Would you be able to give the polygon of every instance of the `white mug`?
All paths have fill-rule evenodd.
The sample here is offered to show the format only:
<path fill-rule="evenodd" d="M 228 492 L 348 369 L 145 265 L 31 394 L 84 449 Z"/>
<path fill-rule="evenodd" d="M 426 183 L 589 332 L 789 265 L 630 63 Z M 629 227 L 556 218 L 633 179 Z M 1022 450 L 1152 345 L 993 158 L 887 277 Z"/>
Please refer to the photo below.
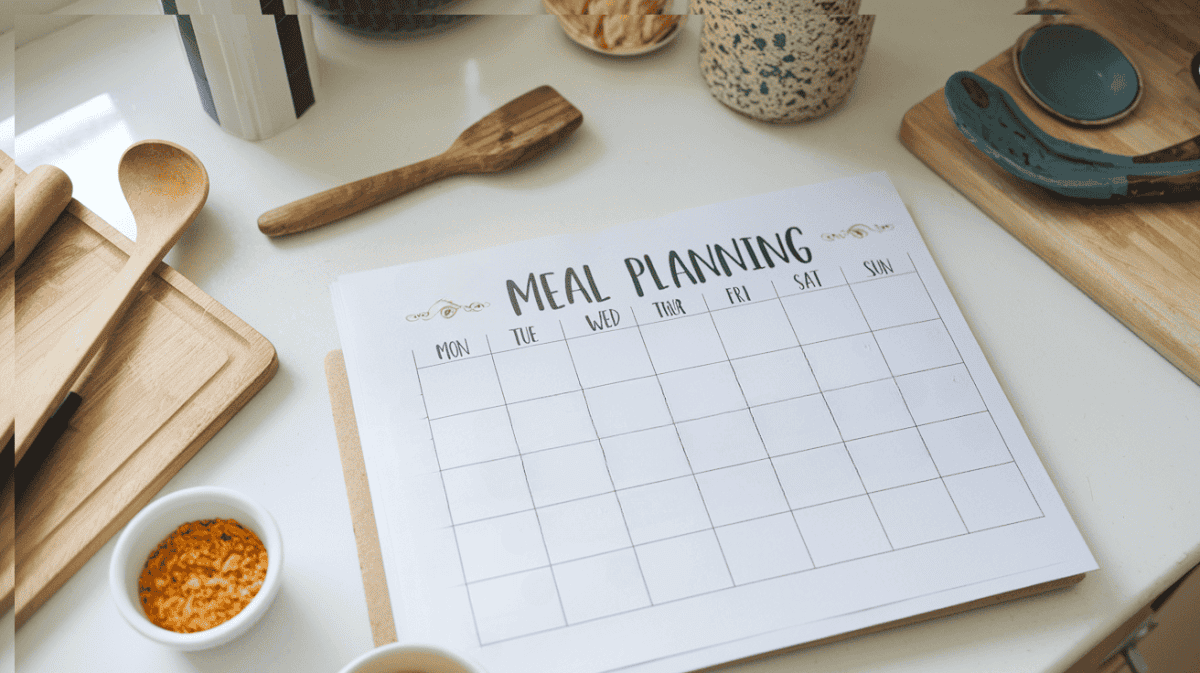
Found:
<path fill-rule="evenodd" d="M 399 643 L 391 643 L 372 650 L 357 658 L 341 669 L 340 673 L 393 673 L 410 671 L 424 673 L 486 673 L 478 665 L 467 662 L 459 656 L 437 647 L 425 645 L 407 645 Z"/>

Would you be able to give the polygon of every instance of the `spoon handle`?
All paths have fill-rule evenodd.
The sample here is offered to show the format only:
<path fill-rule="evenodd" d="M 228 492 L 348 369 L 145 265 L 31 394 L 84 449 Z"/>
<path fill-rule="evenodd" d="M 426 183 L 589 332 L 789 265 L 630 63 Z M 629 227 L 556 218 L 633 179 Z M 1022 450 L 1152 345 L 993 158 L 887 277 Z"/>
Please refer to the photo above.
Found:
<path fill-rule="evenodd" d="M 1132 157 L 1132 163 L 1154 163 L 1195 160 L 1200 158 L 1200 135 L 1168 147 L 1149 153 Z"/>
<path fill-rule="evenodd" d="M 463 172 L 463 166 L 449 161 L 443 154 L 403 167 L 365 178 L 309 196 L 268 211 L 258 218 L 258 227 L 263 233 L 273 237 L 306 231 L 346 217 L 440 179 Z"/>
<path fill-rule="evenodd" d="M 67 329 L 58 342 L 43 358 L 30 377 L 27 394 L 22 397 L 17 415 L 15 460 L 19 463 L 43 426 L 103 342 L 107 340 L 122 316 L 138 295 L 136 291 L 156 268 L 161 256 L 157 250 L 142 247 L 132 255 L 118 274 L 71 328 Z"/>

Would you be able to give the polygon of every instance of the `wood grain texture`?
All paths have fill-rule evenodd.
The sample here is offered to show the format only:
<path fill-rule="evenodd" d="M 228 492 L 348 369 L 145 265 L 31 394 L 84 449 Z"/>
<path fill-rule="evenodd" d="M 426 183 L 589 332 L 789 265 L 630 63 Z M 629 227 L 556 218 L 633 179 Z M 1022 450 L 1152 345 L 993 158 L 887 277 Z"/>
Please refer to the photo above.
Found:
<path fill-rule="evenodd" d="M 302 232 L 343 218 L 445 177 L 462 174 L 495 172 L 526 161 L 555 145 L 576 129 L 582 122 L 582 114 L 550 86 L 541 86 L 505 104 L 465 130 L 444 153 L 417 163 L 323 191 L 266 212 L 257 220 L 260 231 L 272 237 Z"/>
<path fill-rule="evenodd" d="M 342 350 L 335 350 L 327 354 L 325 363 L 337 438 L 349 500 L 375 647 L 398 641 L 383 564 L 382 556 L 352 399 Z M 1004 602 L 1073 586 L 1084 579 L 1084 573 L 1004 593 L 859 630 L 785 648 L 703 670 L 712 670 L 733 664 L 775 656 L 782 653 L 796 651 L 963 612 Z"/>
<path fill-rule="evenodd" d="M 1193 380 L 1200 383 L 1200 221 L 1200 200 L 1154 203 L 1091 204 L 1068 200 L 1010 175 L 978 151 L 958 132 L 947 110 L 943 91 L 939 89 L 907 112 L 899 136 L 907 148 L 1070 281 L 1080 288 Z M 1021 91 L 1007 50 L 974 71 L 1008 91 L 1027 115 L 1051 136 L 1116 154 L 1135 155 L 1190 157 L 1195 150 L 1190 141 L 1200 135 L 1200 94 L 1187 71 L 1192 55 L 1200 49 L 1200 2 L 1187 0 L 1059 0 L 1053 3 L 1105 31 L 1138 65 L 1147 82 L 1143 101 L 1131 115 L 1113 126 L 1097 129 L 1069 125 L 1047 114 Z"/>
<path fill-rule="evenodd" d="M 112 536 L 122 528 L 213 435 L 269 381 L 279 366 L 273 346 L 263 337 L 173 269 L 160 263 L 115 331 L 83 390 L 84 403 L 15 506 L 15 542 L 0 549 L 0 559 L 15 557 L 15 579 L 0 587 L 0 597 L 13 596 L 18 628 Z M 74 199 L 16 274 L 14 305 L 0 319 L 15 320 L 17 382 L 23 381 L 45 350 L 53 347 L 63 327 L 79 316 L 123 266 L 135 245 Z M 20 170 L 0 152 L 0 168 Z M 12 264 L 8 255 L 0 263 Z"/>

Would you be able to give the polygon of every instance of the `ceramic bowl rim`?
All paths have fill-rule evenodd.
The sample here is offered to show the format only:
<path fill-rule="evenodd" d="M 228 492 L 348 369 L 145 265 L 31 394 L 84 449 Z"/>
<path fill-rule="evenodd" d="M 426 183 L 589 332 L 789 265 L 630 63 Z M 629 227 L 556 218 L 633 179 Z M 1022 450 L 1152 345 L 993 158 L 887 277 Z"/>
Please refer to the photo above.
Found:
<path fill-rule="evenodd" d="M 282 580 L 283 548 L 281 535 L 278 526 L 268 511 L 241 493 L 225 487 L 201 486 L 183 489 L 162 497 L 145 506 L 125 527 L 118 539 L 111 558 L 109 572 L 110 592 L 118 611 L 129 625 L 149 639 L 174 649 L 185 650 L 207 649 L 230 641 L 247 631 L 266 613 L 278 592 Z M 151 622 L 134 599 L 136 587 L 131 591 L 126 585 L 130 565 L 136 563 L 139 568 L 144 564 L 144 559 L 132 557 L 134 546 L 147 528 L 170 518 L 178 525 L 205 517 L 181 514 L 180 510 L 195 506 L 203 507 L 212 503 L 244 511 L 250 520 L 242 523 L 253 529 L 267 549 L 269 562 L 263 585 L 248 605 L 233 618 L 213 628 L 193 633 L 179 633 L 162 628 Z"/>
<path fill-rule="evenodd" d="M 1144 78 L 1135 61 L 1129 56 L 1129 52 L 1106 31 L 1082 23 L 1071 15 L 1061 15 L 1047 21 L 1043 21 L 1029 28 L 1021 35 L 1010 49 L 1012 66 L 1019 84 L 1026 94 L 1043 110 L 1058 119 L 1079 126 L 1103 126 L 1122 120 L 1131 114 L 1139 105 L 1145 89 Z M 1076 119 L 1063 114 L 1041 98 L 1033 89 L 1022 74 L 1021 55 L 1026 45 L 1039 30 L 1054 26 L 1068 26 L 1090 32 L 1108 42 L 1116 48 L 1131 66 L 1137 80 L 1137 91 L 1132 101 L 1123 109 L 1106 117 L 1094 119 Z"/>
<path fill-rule="evenodd" d="M 364 665 L 372 663 L 399 652 L 415 652 L 431 654 L 443 657 L 460 666 L 465 670 L 475 673 L 485 673 L 484 669 L 472 661 L 445 648 L 436 645 L 393 642 L 376 647 L 360 655 L 340 669 L 338 673 L 357 673 Z"/>

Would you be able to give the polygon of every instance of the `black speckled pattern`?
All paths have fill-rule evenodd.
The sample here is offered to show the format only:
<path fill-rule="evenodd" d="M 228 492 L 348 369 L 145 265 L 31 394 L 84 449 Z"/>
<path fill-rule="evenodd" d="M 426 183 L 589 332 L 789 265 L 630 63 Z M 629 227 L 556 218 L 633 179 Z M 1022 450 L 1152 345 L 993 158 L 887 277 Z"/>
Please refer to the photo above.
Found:
<path fill-rule="evenodd" d="M 849 94 L 866 51 L 875 17 L 871 15 L 830 15 L 807 9 L 814 3 L 801 0 L 768 0 L 752 3 L 736 0 L 693 0 L 693 8 L 701 8 L 704 15 L 700 51 L 700 68 L 713 96 L 735 110 L 756 119 L 774 123 L 795 123 L 820 117 L 837 108 Z"/>

